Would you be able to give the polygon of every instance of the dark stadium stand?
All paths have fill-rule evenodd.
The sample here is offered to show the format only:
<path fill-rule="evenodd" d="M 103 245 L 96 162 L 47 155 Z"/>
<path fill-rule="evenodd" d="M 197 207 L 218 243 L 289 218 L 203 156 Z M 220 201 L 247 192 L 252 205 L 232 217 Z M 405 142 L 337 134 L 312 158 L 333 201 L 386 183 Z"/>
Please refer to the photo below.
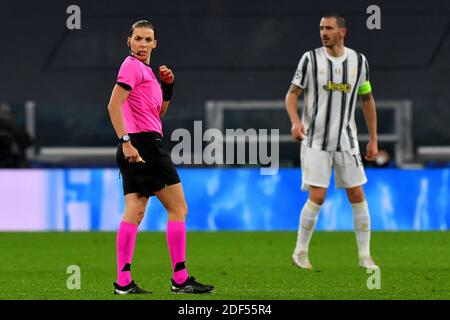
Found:
<path fill-rule="evenodd" d="M 336 1 L 311 2 L 299 4 L 293 1 L 178 1 L 114 1 L 76 1 L 81 9 L 81 30 L 67 30 L 66 25 L 66 9 L 72 2 L 31 1 L 9 3 L 0 10 L 0 34 L 3 40 L 0 58 L 2 74 L 0 78 L 0 101 L 10 101 L 19 109 L 27 99 L 36 102 L 37 128 L 36 145 L 40 147 L 53 146 L 115 146 L 115 139 L 106 108 L 119 66 L 127 54 L 126 39 L 129 26 L 135 21 L 144 18 L 153 22 L 157 29 L 158 47 L 152 57 L 152 65 L 168 64 L 173 68 L 177 79 L 173 103 L 164 121 L 166 134 L 177 128 L 192 130 L 194 120 L 205 120 L 205 102 L 209 100 L 278 100 L 283 99 L 302 52 L 320 46 L 318 24 L 322 12 L 336 9 L 346 16 L 349 29 L 346 45 L 365 54 L 370 64 L 372 85 L 376 99 L 410 99 L 413 104 L 413 136 L 415 146 L 450 145 L 450 94 L 449 86 L 450 60 L 448 54 L 450 50 L 450 2 L 436 0 L 424 2 L 396 1 L 381 1 L 382 23 L 381 30 L 368 30 L 366 25 L 368 1 L 344 1 L 336 8 Z M 290 131 L 287 118 L 280 129 Z"/>

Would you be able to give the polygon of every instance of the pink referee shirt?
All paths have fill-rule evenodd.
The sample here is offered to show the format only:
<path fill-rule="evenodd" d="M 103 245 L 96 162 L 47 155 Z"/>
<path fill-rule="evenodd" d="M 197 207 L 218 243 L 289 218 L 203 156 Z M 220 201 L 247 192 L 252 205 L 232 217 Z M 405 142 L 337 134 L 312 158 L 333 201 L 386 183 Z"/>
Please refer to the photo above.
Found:
<path fill-rule="evenodd" d="M 151 68 L 147 65 L 134 57 L 128 56 L 121 65 L 117 79 L 117 84 L 131 91 L 123 104 L 122 109 L 126 128 L 128 133 L 149 132 L 159 132 L 162 136 L 162 125 L 160 117 L 160 112 L 163 100 L 161 87 Z"/>

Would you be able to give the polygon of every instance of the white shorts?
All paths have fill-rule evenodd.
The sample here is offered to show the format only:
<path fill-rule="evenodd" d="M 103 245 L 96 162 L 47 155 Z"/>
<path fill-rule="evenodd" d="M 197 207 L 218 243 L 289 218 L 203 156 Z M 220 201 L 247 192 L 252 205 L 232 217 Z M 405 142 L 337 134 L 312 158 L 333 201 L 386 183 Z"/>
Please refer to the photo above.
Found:
<path fill-rule="evenodd" d="M 334 166 L 335 180 L 335 184 L 336 188 L 351 188 L 365 184 L 367 180 L 364 169 L 361 156 L 359 151 L 359 147 L 346 151 L 339 152 L 337 151 L 324 151 L 311 148 L 302 144 L 301 149 L 302 186 L 302 191 L 307 191 L 310 186 L 328 188 L 331 176 L 332 169 Z"/>

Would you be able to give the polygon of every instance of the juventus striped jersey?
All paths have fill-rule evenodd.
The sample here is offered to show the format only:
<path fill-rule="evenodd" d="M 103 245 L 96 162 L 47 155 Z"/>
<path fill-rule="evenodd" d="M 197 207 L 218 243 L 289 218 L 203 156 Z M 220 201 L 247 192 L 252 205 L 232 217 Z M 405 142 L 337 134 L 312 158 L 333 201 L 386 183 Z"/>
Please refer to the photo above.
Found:
<path fill-rule="evenodd" d="M 331 151 L 343 151 L 351 149 L 357 145 L 357 131 L 354 114 L 358 94 L 365 94 L 370 92 L 369 71 L 368 63 L 364 55 L 349 48 L 344 47 L 344 54 L 340 57 L 332 57 L 326 52 L 325 48 L 321 47 L 304 53 L 291 83 L 304 90 L 304 107 L 302 115 L 302 121 L 307 130 L 306 139 L 302 142 L 315 149 Z"/>

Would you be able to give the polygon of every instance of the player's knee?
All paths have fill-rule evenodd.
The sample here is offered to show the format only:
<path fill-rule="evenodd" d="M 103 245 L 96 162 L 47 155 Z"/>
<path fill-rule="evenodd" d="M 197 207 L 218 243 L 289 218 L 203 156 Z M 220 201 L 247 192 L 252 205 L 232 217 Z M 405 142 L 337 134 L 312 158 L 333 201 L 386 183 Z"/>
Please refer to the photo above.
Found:
<path fill-rule="evenodd" d="M 315 187 L 310 187 L 309 198 L 312 202 L 320 206 L 324 203 L 326 197 L 327 189 L 323 188 Z"/>
<path fill-rule="evenodd" d="M 359 188 L 352 188 L 347 190 L 347 192 L 348 198 L 351 203 L 360 203 L 364 201 L 365 199 L 365 195 L 362 189 L 363 188 L 357 187 Z"/>
<path fill-rule="evenodd" d="M 315 193 L 313 193 L 309 195 L 309 198 L 311 201 L 319 206 L 320 206 L 324 203 L 325 199 L 325 194 Z"/>
<path fill-rule="evenodd" d="M 312 199 L 310 199 L 311 201 L 320 206 L 324 203 L 325 199 L 324 195 L 323 197 L 318 196 L 320 197 L 316 197 Z"/>

